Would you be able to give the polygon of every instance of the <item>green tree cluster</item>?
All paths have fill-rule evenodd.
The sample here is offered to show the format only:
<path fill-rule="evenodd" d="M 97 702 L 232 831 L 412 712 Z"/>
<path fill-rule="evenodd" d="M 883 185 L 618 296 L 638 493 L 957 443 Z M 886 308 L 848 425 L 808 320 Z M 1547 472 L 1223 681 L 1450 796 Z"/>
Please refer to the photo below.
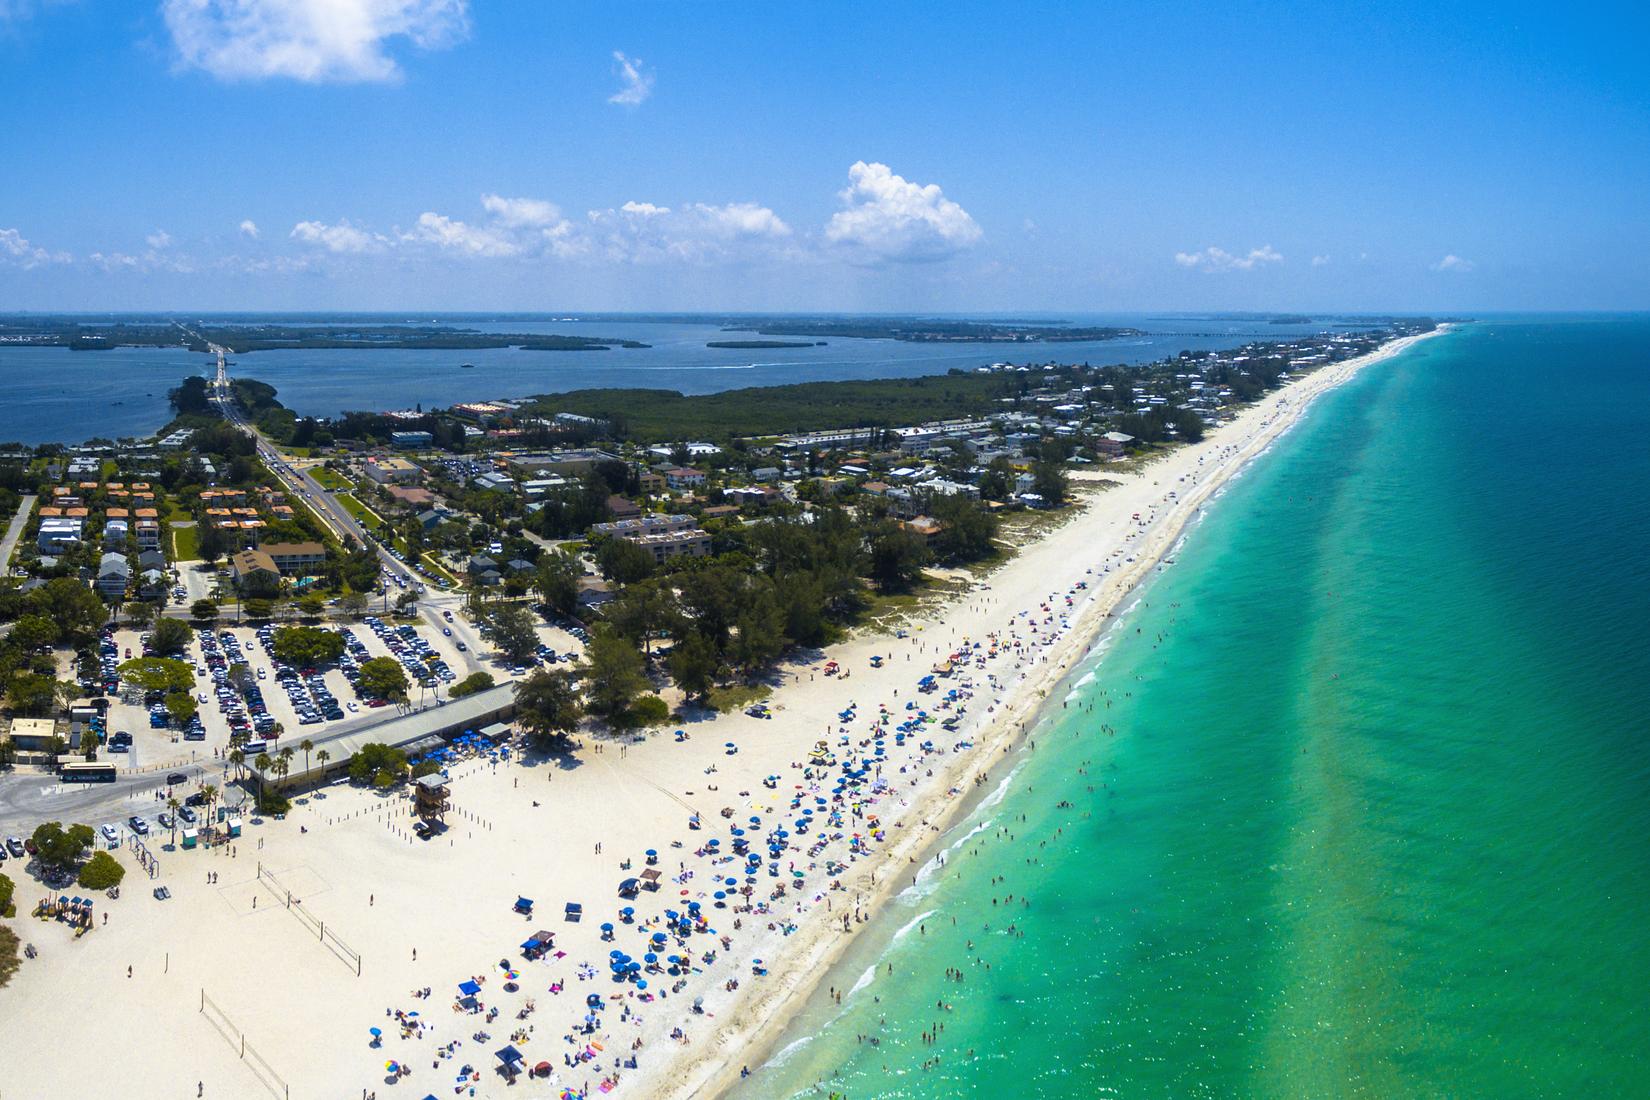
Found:
<path fill-rule="evenodd" d="M 290 626 L 277 629 L 273 635 L 273 649 L 275 657 L 283 663 L 296 666 L 310 666 L 328 663 L 335 660 L 343 653 L 345 646 L 342 636 L 330 629 L 306 626 Z"/>
<path fill-rule="evenodd" d="M 122 864 L 105 850 L 97 850 L 81 868 L 77 878 L 78 885 L 89 890 L 105 890 L 119 885 L 126 872 Z"/>
<path fill-rule="evenodd" d="M 381 743 L 370 743 L 361 747 L 350 760 L 348 771 L 352 780 L 382 788 L 388 788 L 403 780 L 408 772 L 407 758 L 402 751 Z"/>
<path fill-rule="evenodd" d="M 360 665 L 358 672 L 358 685 L 362 693 L 368 696 L 396 702 L 404 702 L 408 699 L 409 680 L 401 662 L 389 657 L 380 657 L 367 660 Z"/>
<path fill-rule="evenodd" d="M 448 695 L 449 699 L 456 699 L 489 689 L 495 685 L 495 679 L 489 671 L 481 670 L 455 682 L 449 690 Z"/>

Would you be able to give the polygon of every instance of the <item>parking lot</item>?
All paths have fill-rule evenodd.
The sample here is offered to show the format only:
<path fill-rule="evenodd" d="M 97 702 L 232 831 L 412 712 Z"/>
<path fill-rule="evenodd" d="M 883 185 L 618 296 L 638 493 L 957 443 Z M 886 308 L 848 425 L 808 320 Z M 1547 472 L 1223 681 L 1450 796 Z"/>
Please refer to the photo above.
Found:
<path fill-rule="evenodd" d="M 220 754 L 227 749 L 234 731 L 270 741 L 279 723 L 282 743 L 295 743 L 310 731 L 370 710 L 369 701 L 359 697 L 352 683 L 355 667 L 373 657 L 392 657 L 407 667 L 414 702 L 422 691 L 444 690 L 459 677 L 460 655 L 453 641 L 428 627 L 394 626 L 369 621 L 337 628 L 345 637 L 346 651 L 339 663 L 313 669 L 285 668 L 271 654 L 274 627 L 221 627 L 197 632 L 181 657 L 196 671 L 193 694 L 200 708 L 196 720 L 183 730 L 168 728 L 164 711 L 127 694 L 111 693 L 106 725 L 111 741 L 121 732 L 132 735 L 131 750 L 106 757 L 125 767 L 145 767 Z M 142 654 L 141 634 L 121 629 L 106 637 L 104 669 Z M 249 672 L 241 686 L 232 683 L 229 670 L 243 663 Z"/>
<path fill-rule="evenodd" d="M 368 615 L 361 623 L 334 627 L 345 639 L 346 651 L 338 663 L 312 669 L 283 668 L 271 654 L 274 626 L 221 626 L 196 632 L 182 657 L 196 672 L 193 694 L 200 708 L 196 718 L 187 729 L 168 728 L 163 708 L 112 692 L 105 726 L 111 742 L 121 732 L 132 735 L 129 749 L 104 756 L 122 767 L 153 767 L 223 755 L 237 730 L 270 744 L 291 745 L 339 720 L 368 713 L 380 702 L 360 697 L 353 683 L 358 664 L 376 657 L 392 657 L 408 671 L 411 701 L 444 692 L 465 674 L 473 655 L 501 682 L 531 670 L 526 666 L 510 667 L 494 655 L 478 655 L 458 635 L 474 633 L 462 624 L 406 625 Z M 105 636 L 103 672 L 142 653 L 141 633 L 126 628 Z M 559 628 L 540 624 L 541 664 L 550 651 L 567 660 L 583 650 L 580 642 Z M 244 663 L 250 675 L 240 688 L 231 682 L 230 669 Z M 273 736 L 277 723 L 282 728 L 278 743 Z"/>

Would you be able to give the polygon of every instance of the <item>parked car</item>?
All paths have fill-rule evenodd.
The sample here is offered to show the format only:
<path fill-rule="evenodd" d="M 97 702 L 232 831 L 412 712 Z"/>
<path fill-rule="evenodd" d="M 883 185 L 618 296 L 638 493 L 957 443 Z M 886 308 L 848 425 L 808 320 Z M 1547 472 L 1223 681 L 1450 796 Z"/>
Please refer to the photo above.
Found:
<path fill-rule="evenodd" d="M 188 778 L 186 774 L 181 772 L 176 772 L 167 774 L 166 781 L 167 785 L 172 786 L 176 786 L 184 784 L 188 782 Z"/>
<path fill-rule="evenodd" d="M 118 841 L 119 834 L 117 829 L 114 825 L 106 823 L 100 827 L 100 831 L 104 838 L 111 844 Z"/>
<path fill-rule="evenodd" d="M 16 836 L 10 836 L 6 838 L 5 844 L 7 849 L 13 857 L 20 858 L 26 854 L 25 842 L 20 838 Z"/>
<path fill-rule="evenodd" d="M 134 815 L 128 821 L 128 825 L 134 833 L 141 836 L 149 834 L 149 827 L 146 821 L 142 817 Z"/>

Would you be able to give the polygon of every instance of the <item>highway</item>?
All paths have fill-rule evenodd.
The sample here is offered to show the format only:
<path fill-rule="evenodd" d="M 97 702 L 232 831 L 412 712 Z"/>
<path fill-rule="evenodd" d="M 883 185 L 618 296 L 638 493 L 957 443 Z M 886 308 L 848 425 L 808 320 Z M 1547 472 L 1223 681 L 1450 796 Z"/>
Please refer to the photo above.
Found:
<path fill-rule="evenodd" d="M 444 591 L 427 586 L 425 579 L 372 538 L 350 512 L 304 468 L 281 453 L 247 418 L 233 397 L 227 368 L 230 349 L 207 341 L 207 345 L 218 361 L 210 395 L 225 420 L 254 438 L 260 459 L 289 495 L 307 504 L 320 523 L 341 542 L 348 538 L 375 551 L 384 570 L 420 596 L 417 608 L 420 618 L 437 630 L 448 627 L 466 644 L 464 675 L 485 667 L 477 655 L 484 651 L 482 640 L 465 617 L 459 614 L 465 600 L 458 591 Z M 441 617 L 444 611 L 454 612 L 451 624 Z"/>
<path fill-rule="evenodd" d="M 307 471 L 291 462 L 248 421 L 231 395 L 227 366 L 228 348 L 207 343 L 217 360 L 217 370 L 208 392 L 225 420 L 254 438 L 259 458 L 290 496 L 307 504 L 320 523 L 342 542 L 346 537 L 375 550 L 385 571 L 419 595 L 417 610 L 420 619 L 438 633 L 445 627 L 467 645 L 461 676 L 486 668 L 505 680 L 503 670 L 479 657 L 489 651 L 472 624 L 461 612 L 464 602 L 461 592 L 433 589 L 407 565 L 390 555 Z M 52 776 L 14 776 L 0 786 L 0 835 L 26 835 L 43 820 L 83 821 L 94 826 L 107 822 L 122 824 L 134 813 L 152 818 L 157 808 L 156 791 L 165 792 L 167 773 L 182 772 L 189 776 L 188 791 L 200 782 L 216 782 L 232 801 L 245 792 L 229 783 L 225 761 L 208 759 L 189 764 L 143 772 L 122 771 L 114 783 L 61 784 Z M 392 709 L 331 723 L 311 737 L 318 745 L 401 717 Z M 0 559 L 8 560 L 35 501 L 27 496 L 0 545 Z M 121 766 L 136 762 L 106 755 L 102 758 Z M 167 608 L 167 615 L 186 616 L 187 608 Z M 451 623 L 442 618 L 444 610 L 454 613 Z"/>
<path fill-rule="evenodd" d="M 17 511 L 12 518 L 4 537 L 0 542 L 0 576 L 9 572 L 11 560 L 20 537 L 31 517 L 37 498 L 34 494 L 26 494 L 21 497 Z"/>

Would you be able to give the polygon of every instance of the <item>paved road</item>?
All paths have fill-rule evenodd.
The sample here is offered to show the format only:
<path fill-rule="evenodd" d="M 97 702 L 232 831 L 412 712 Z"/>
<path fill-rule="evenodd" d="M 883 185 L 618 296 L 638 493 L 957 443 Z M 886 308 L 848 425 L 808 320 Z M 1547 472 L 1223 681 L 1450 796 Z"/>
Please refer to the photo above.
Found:
<path fill-rule="evenodd" d="M 3 540 L 0 540 L 0 576 L 9 571 L 11 560 L 20 537 L 32 514 L 37 498 L 34 494 L 28 494 L 21 497 L 18 509 L 11 521 Z"/>
<path fill-rule="evenodd" d="M 111 784 L 61 785 L 50 775 L 14 774 L 0 779 L 0 835 L 24 834 L 44 820 L 78 820 L 94 825 L 122 821 L 135 812 L 149 817 L 160 807 L 153 794 L 165 788 L 165 776 L 172 771 L 187 771 L 192 789 L 198 781 L 215 782 L 227 791 L 223 761 L 208 760 L 204 763 L 146 773 L 126 773 Z M 260 457 L 288 493 L 304 500 L 335 537 L 349 536 L 362 545 L 373 547 L 384 568 L 411 586 L 424 586 L 425 580 L 367 536 L 359 523 L 309 473 L 290 462 L 247 420 L 232 399 L 228 385 L 227 347 L 208 345 L 219 361 L 210 395 L 227 421 L 254 437 Z M 465 673 L 490 667 L 479 655 L 483 644 L 472 626 L 458 612 L 464 604 L 461 593 L 423 587 L 417 611 L 424 622 L 437 630 L 449 626 L 467 645 Z M 400 717 L 392 707 L 382 711 L 334 723 L 308 736 L 318 745 Z M 28 496 L 0 549 L 0 558 L 7 561 L 35 500 Z M 187 607 L 167 608 L 167 614 L 187 615 Z M 455 612 L 450 625 L 441 616 L 446 609 Z"/>
<path fill-rule="evenodd" d="M 122 774 L 114 783 L 60 784 L 54 775 L 19 772 L 8 774 L 0 782 L 0 834 L 27 836 L 43 821 L 80 822 L 94 826 L 109 822 L 122 823 L 133 813 L 151 817 L 165 806 L 154 797 L 156 791 L 166 792 L 166 776 L 179 771 L 189 776 L 189 786 L 178 791 L 192 790 L 198 782 L 218 782 L 222 790 L 221 762 L 210 761 L 145 772 Z"/>
<path fill-rule="evenodd" d="M 232 786 L 224 774 L 227 766 L 231 778 L 234 770 L 224 760 L 208 758 L 199 762 L 142 773 L 122 773 L 114 783 L 60 784 L 50 775 L 19 772 L 0 777 L 0 835 L 26 835 L 44 820 L 77 821 L 96 826 L 106 822 L 123 822 L 134 813 L 150 818 L 164 806 L 154 798 L 155 790 L 165 791 L 167 774 L 184 771 L 190 779 L 183 791 L 193 791 L 200 782 L 216 783 L 232 804 L 244 794 Z M 319 749 L 341 738 L 406 717 L 406 713 L 391 706 L 320 727 L 298 727 L 280 742 L 295 748 L 299 740 L 308 739 Z M 124 765 L 120 755 L 103 752 L 99 760 Z"/>

